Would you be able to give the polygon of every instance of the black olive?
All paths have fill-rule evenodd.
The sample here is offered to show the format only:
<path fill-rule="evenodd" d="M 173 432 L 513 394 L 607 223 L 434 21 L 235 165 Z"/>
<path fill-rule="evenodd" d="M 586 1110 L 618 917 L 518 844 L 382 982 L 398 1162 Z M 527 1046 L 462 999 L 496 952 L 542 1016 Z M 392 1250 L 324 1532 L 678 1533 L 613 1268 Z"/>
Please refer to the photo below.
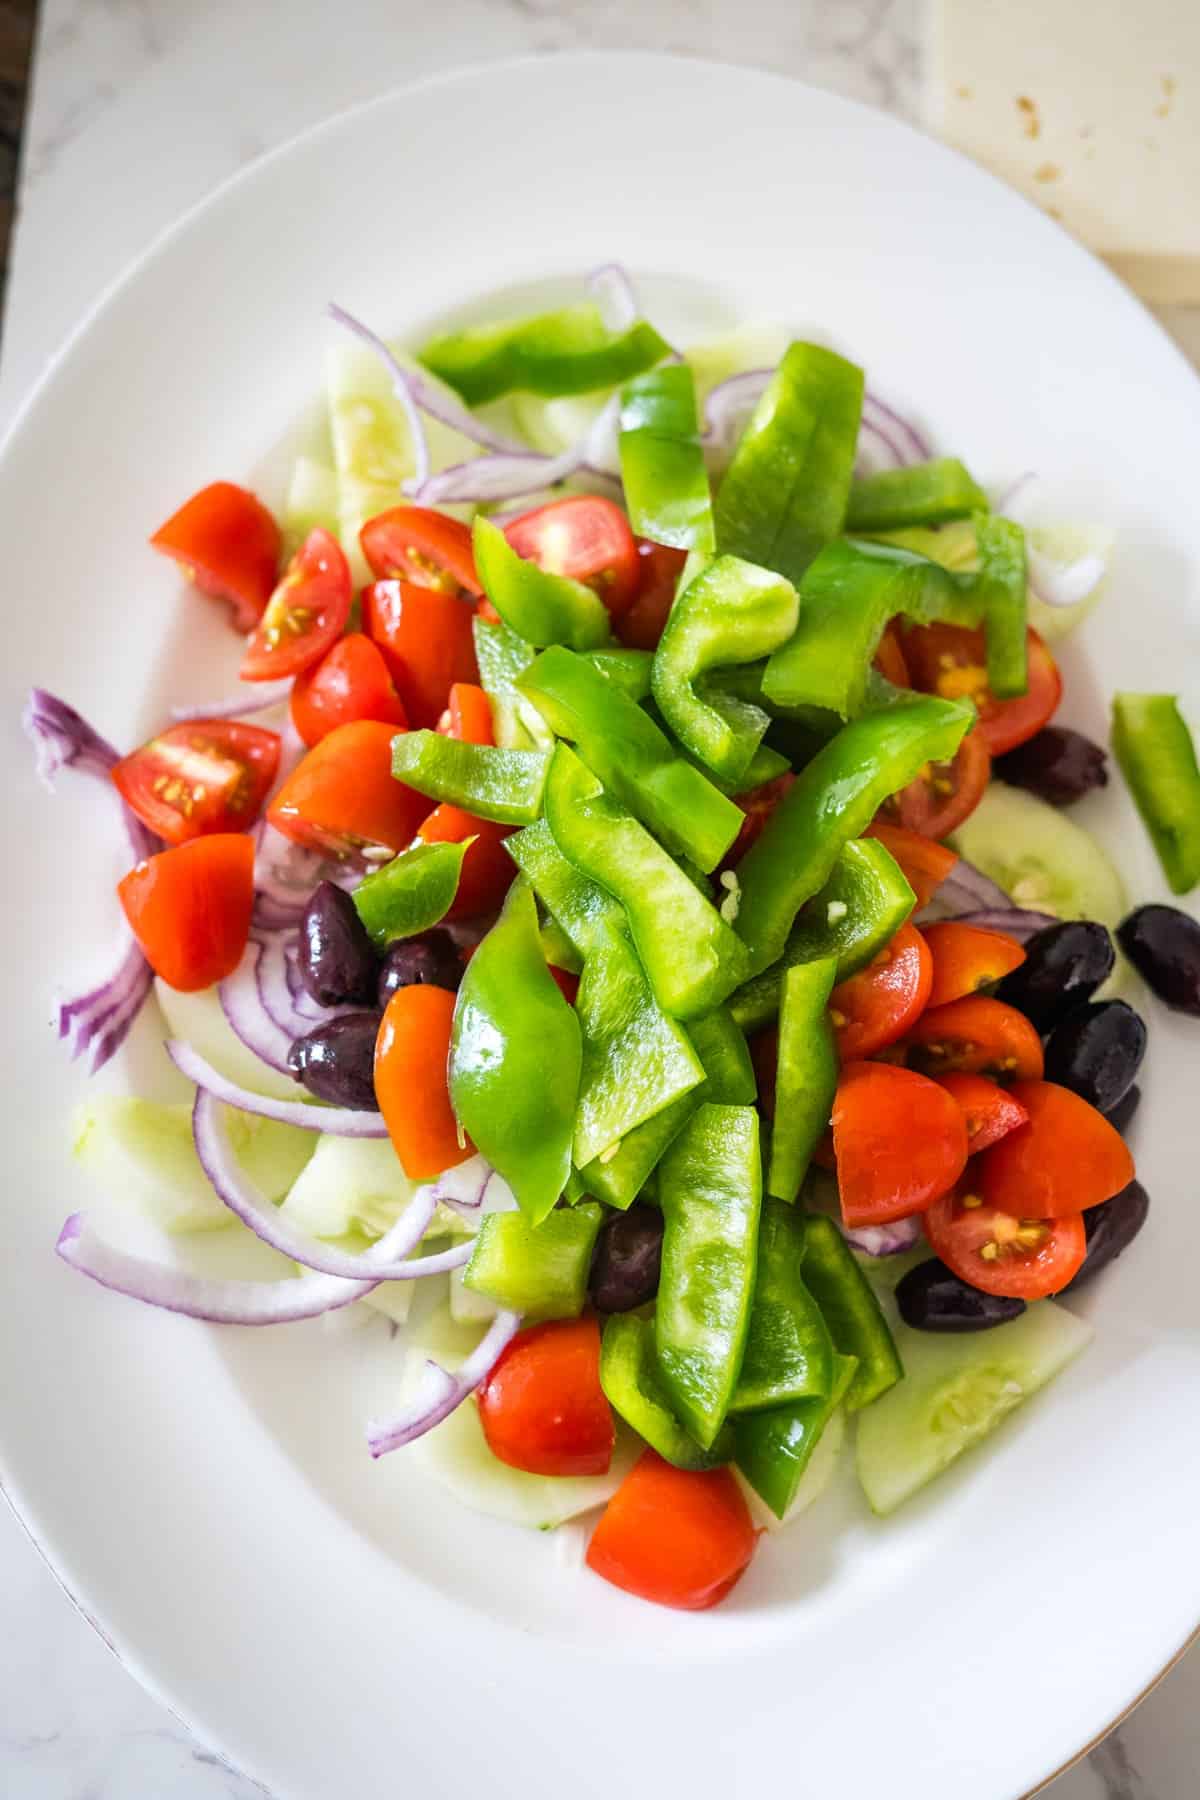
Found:
<path fill-rule="evenodd" d="M 1124 1001 L 1114 1000 L 1078 1006 L 1056 1025 L 1047 1041 L 1045 1055 L 1045 1079 L 1071 1089 L 1104 1113 L 1117 1105 L 1134 1081 L 1146 1051 L 1146 1027 L 1140 1015 Z"/>
<path fill-rule="evenodd" d="M 377 973 L 377 995 L 379 1006 L 385 1007 L 393 994 L 401 988 L 414 985 L 432 985 L 456 992 L 462 978 L 463 967 L 453 940 L 445 930 L 433 929 L 419 936 L 397 941 L 390 946 Z"/>
<path fill-rule="evenodd" d="M 589 1293 L 596 1310 L 603 1313 L 627 1312 L 653 1299 L 658 1290 L 664 1225 L 661 1213 L 649 1205 L 637 1203 L 624 1212 L 613 1214 L 602 1227 L 594 1249 L 589 1280 Z"/>
<path fill-rule="evenodd" d="M 998 758 L 994 765 L 994 773 L 1007 783 L 1029 790 L 1053 805 L 1063 807 L 1071 805 L 1092 789 L 1105 786 L 1108 780 L 1106 751 L 1083 734 L 1066 727 L 1048 726 L 1024 743 Z"/>
<path fill-rule="evenodd" d="M 1159 999 L 1172 1009 L 1200 1017 L 1200 923 L 1176 907 L 1162 904 L 1150 904 L 1137 909 L 1118 928 L 1117 936 L 1122 949 Z"/>
<path fill-rule="evenodd" d="M 1025 1300 L 984 1293 L 959 1278 L 937 1258 L 932 1258 L 909 1270 L 896 1285 L 895 1294 L 901 1317 L 912 1328 L 931 1332 L 962 1333 L 988 1329 L 1017 1317 L 1025 1311 Z"/>
<path fill-rule="evenodd" d="M 309 899 L 302 919 L 299 942 L 299 972 L 305 988 L 321 1005 L 330 1006 L 346 1003 L 369 1003 L 374 1000 L 378 971 L 378 959 L 350 895 L 327 880 L 318 885 Z"/>
<path fill-rule="evenodd" d="M 1138 1108 L 1141 1098 L 1141 1089 L 1135 1082 L 1126 1091 L 1116 1105 L 1109 1109 L 1105 1115 L 1116 1129 L 1123 1134 L 1126 1132 Z"/>
<path fill-rule="evenodd" d="M 1084 1263 L 1063 1292 L 1073 1291 L 1115 1260 L 1140 1231 L 1148 1216 L 1149 1196 L 1136 1178 L 1111 1199 L 1084 1212 L 1083 1217 L 1087 1243 L 1087 1253 Z"/>
<path fill-rule="evenodd" d="M 375 1012 L 353 1012 L 333 1019 L 294 1041 L 288 1054 L 288 1066 L 297 1079 L 315 1096 L 334 1104 L 360 1110 L 379 1110 L 374 1087 L 374 1056 L 381 1016 Z"/>
<path fill-rule="evenodd" d="M 1084 921 L 1062 921 L 1035 934 L 1027 943 L 1025 961 L 1001 980 L 994 991 L 995 997 L 1023 1012 L 1040 1031 L 1045 1032 L 1076 1005 L 1089 999 L 1111 972 L 1116 957 L 1109 931 L 1101 924 Z"/>

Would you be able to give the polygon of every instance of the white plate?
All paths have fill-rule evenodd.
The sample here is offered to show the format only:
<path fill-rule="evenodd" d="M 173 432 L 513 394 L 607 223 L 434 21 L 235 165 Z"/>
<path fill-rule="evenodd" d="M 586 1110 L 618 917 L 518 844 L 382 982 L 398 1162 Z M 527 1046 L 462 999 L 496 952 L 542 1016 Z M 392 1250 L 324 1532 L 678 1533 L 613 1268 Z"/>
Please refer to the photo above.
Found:
<path fill-rule="evenodd" d="M 1195 1297 L 1196 1031 L 1156 1010 L 1138 1143 L 1156 1208 L 1149 1231 L 1083 1305 L 1099 1326 L 1095 1348 L 989 1445 L 887 1524 L 823 1503 L 808 1523 L 766 1545 L 729 1604 L 697 1618 L 646 1607 L 561 1562 L 551 1542 L 472 1517 L 421 1489 L 398 1455 L 373 1468 L 363 1446 L 364 1341 L 307 1328 L 226 1334 L 140 1310 L 81 1281 L 51 1254 L 57 1224 L 79 1199 L 64 1120 L 83 1084 L 47 1030 L 51 981 L 78 977 L 112 937 L 115 852 L 94 794 L 67 779 L 52 805 L 35 785 L 15 720 L 31 680 L 60 691 L 126 745 L 158 720 L 170 692 L 201 695 L 228 675 L 232 649 L 203 601 L 185 597 L 143 538 L 186 493 L 219 474 L 279 487 L 287 434 L 319 386 L 330 295 L 390 330 L 421 330 L 447 309 L 527 287 L 553 294 L 600 260 L 623 258 L 670 332 L 774 314 L 837 343 L 988 482 L 1042 470 L 1066 509 L 1113 523 L 1122 542 L 1112 598 L 1066 657 L 1070 718 L 1100 732 L 1109 687 L 1171 687 L 1195 661 L 1200 610 L 1200 410 L 1196 380 L 1139 306 L 1044 217 L 969 164 L 886 118 L 763 74 L 640 56 L 569 56 L 477 70 L 400 93 L 341 118 L 253 168 L 159 244 L 94 314 L 21 417 L 0 463 L 6 606 L 3 980 L 6 999 L 6 1221 L 0 1292 L 0 1434 L 5 1484 L 47 1555 L 132 1668 L 208 1740 L 284 1796 L 511 1793 L 747 1795 L 786 1786 L 812 1796 L 1008 1797 L 1036 1785 L 1110 1722 L 1178 1649 L 1200 1618 L 1200 1436 L 1193 1427 L 1200 1358 Z M 1091 812 L 1141 899 L 1163 891 L 1130 807 L 1115 788 Z"/>

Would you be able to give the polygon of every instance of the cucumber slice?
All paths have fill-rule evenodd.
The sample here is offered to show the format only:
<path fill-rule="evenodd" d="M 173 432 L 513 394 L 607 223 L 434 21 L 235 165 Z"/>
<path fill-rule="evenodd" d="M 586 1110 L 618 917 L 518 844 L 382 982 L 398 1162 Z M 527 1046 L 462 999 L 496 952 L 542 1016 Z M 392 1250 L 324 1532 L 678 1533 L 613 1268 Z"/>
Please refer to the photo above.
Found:
<path fill-rule="evenodd" d="M 106 1095 L 87 1100 L 75 1111 L 73 1151 L 83 1167 L 116 1202 L 134 1209 L 166 1231 L 179 1233 L 211 1230 L 233 1224 L 233 1215 L 216 1196 L 200 1163 L 193 1143 L 190 1103 L 165 1104 L 133 1096 Z M 223 1107 L 225 1125 L 239 1163 L 249 1179 L 272 1201 L 278 1200 L 296 1180 L 313 1153 L 312 1135 L 292 1127 Z"/>
<path fill-rule="evenodd" d="M 155 983 L 157 996 L 167 1027 L 167 1036 L 187 1043 L 214 1068 L 228 1079 L 255 1093 L 274 1098 L 294 1101 L 307 1099 L 305 1091 L 290 1077 L 272 1069 L 238 1039 L 225 1017 L 215 987 L 185 994 L 169 987 L 159 978 Z"/>
<path fill-rule="evenodd" d="M 1091 1326 L 1051 1300 L 1034 1303 L 1023 1316 L 981 1334 L 941 1337 L 894 1325 L 906 1378 L 859 1415 L 857 1438 L 857 1474 L 872 1510 L 881 1516 L 891 1512 L 993 1430 L 1020 1403 L 1047 1383 L 1088 1344 L 1093 1335 Z"/>
<path fill-rule="evenodd" d="M 538 451 L 553 456 L 575 445 L 593 425 L 610 398 L 610 390 L 597 393 L 545 400 L 529 394 L 515 394 L 509 397 L 516 429 Z"/>
<path fill-rule="evenodd" d="M 464 1283 L 465 1267 L 453 1270 L 449 1277 L 449 1314 L 455 1324 L 474 1325 L 490 1322 L 496 1315 L 499 1309 L 494 1301 L 466 1287 Z"/>
<path fill-rule="evenodd" d="M 993 779 L 978 807 L 950 838 L 954 849 L 1002 886 L 1017 905 L 1051 913 L 1063 919 L 1090 919 L 1114 929 L 1129 910 L 1125 889 L 1116 868 L 1095 838 L 1072 818 L 1029 793 Z"/>
<path fill-rule="evenodd" d="M 745 324 L 720 336 L 702 341 L 687 348 L 683 356 L 695 376 L 697 402 L 701 407 L 711 389 L 735 374 L 758 369 L 774 369 L 797 334 L 782 324 L 757 322 Z"/>
<path fill-rule="evenodd" d="M 372 1242 L 388 1230 L 412 1200 L 417 1185 L 407 1179 L 389 1140 L 355 1140 L 322 1135 L 309 1162 L 290 1190 L 281 1210 L 297 1225 L 318 1238 L 335 1239 L 356 1230 Z M 435 1212 L 426 1236 L 441 1233 L 469 1236 L 478 1224 L 440 1205 Z M 502 1182 L 492 1181 L 482 1212 L 497 1210 L 508 1201 Z"/>
<path fill-rule="evenodd" d="M 839 1407 L 830 1418 L 819 1438 L 797 1487 L 795 1494 L 781 1519 L 762 1500 L 739 1470 L 734 1471 L 748 1504 L 755 1525 L 776 1532 L 792 1523 L 819 1499 L 831 1482 L 841 1458 L 846 1436 L 845 1411 Z"/>
<path fill-rule="evenodd" d="M 301 454 L 295 462 L 280 522 L 283 533 L 285 557 L 290 557 L 314 528 L 321 527 L 336 535 L 339 527 L 339 492 L 337 475 L 331 466 Z"/>

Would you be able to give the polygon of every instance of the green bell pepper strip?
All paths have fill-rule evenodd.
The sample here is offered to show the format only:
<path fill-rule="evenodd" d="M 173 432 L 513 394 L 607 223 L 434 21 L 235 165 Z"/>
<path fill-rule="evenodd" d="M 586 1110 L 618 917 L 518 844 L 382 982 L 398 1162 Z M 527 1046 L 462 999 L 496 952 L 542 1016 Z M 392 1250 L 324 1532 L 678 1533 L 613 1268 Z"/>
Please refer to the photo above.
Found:
<path fill-rule="evenodd" d="M 583 659 L 602 674 L 629 699 L 639 703 L 650 696 L 653 652 L 620 646 L 608 646 L 582 653 Z"/>
<path fill-rule="evenodd" d="M 759 1228 L 757 1274 L 744 1357 L 729 1411 L 734 1415 L 755 1412 L 807 1398 L 827 1396 L 832 1382 L 834 1349 L 827 1326 L 801 1275 L 805 1241 L 805 1216 L 795 1208 L 778 1199 L 764 1198 Z"/>
<path fill-rule="evenodd" d="M 626 506 L 633 532 L 652 541 L 690 551 L 712 552 L 715 542 L 711 494 L 700 436 L 693 372 L 685 363 L 660 366 L 635 378 L 622 390 L 618 446 Z"/>
<path fill-rule="evenodd" d="M 738 782 L 745 774 L 771 720 L 763 710 L 717 686 L 697 685 L 706 673 L 735 664 L 759 661 L 785 642 L 796 629 L 799 612 L 797 593 L 789 580 L 727 554 L 713 560 L 678 594 L 654 657 L 652 683 L 655 702 L 683 746 L 726 781 Z"/>
<path fill-rule="evenodd" d="M 502 323 L 473 327 L 432 339 L 418 352 L 418 360 L 459 393 L 469 406 L 477 406 L 518 390 L 549 398 L 581 394 L 613 387 L 657 363 L 670 352 L 670 346 L 647 322 L 639 320 L 621 332 L 609 331 L 595 305 L 585 304 Z"/>
<path fill-rule="evenodd" d="M 995 697 L 1007 698 L 1024 694 L 1028 687 L 1027 654 L 1027 581 L 1024 531 L 1017 523 L 984 513 L 975 517 L 975 531 L 979 562 L 977 581 L 986 627 L 986 642 L 988 685 Z"/>
<path fill-rule="evenodd" d="M 785 1406 L 739 1417 L 734 1423 L 734 1459 L 738 1470 L 779 1519 L 783 1519 L 795 1497 L 801 1479 L 822 1434 L 852 1382 L 857 1368 L 856 1359 L 834 1353 L 831 1388 L 827 1396 L 804 1399 Z"/>
<path fill-rule="evenodd" d="M 625 916 L 618 901 L 580 871 L 561 853 L 545 818 L 504 840 L 506 848 L 581 960 L 603 943 L 611 929 L 622 924 Z"/>
<path fill-rule="evenodd" d="M 783 1201 L 794 1202 L 815 1149 L 828 1125 L 839 1073 L 839 1062 L 828 1010 L 829 997 L 836 979 L 836 958 L 828 957 L 791 966 L 784 976 L 780 1014 L 774 1114 L 767 1179 L 767 1192 Z"/>
<path fill-rule="evenodd" d="M 578 974 L 582 969 L 583 961 L 572 942 L 553 915 L 547 914 L 542 920 L 539 935 L 547 964 L 567 972 Z"/>
<path fill-rule="evenodd" d="M 914 778 L 927 761 L 950 761 L 975 717 L 972 707 L 924 696 L 850 722 L 813 757 L 768 819 L 760 837 L 738 866 L 742 900 L 735 925 L 750 954 L 752 974 L 769 966 L 782 954 L 799 907 L 826 883 L 845 843 L 865 831 L 882 802 Z"/>
<path fill-rule="evenodd" d="M 455 1009 L 449 1059 L 449 1090 L 454 1113 L 481 1153 L 508 1181 L 524 1214 L 536 1225 L 548 1215 L 568 1180 L 581 1064 L 580 1021 L 549 973 L 542 951 L 533 891 L 520 876 L 511 887 L 498 921 L 481 941 L 465 971 Z"/>
<path fill-rule="evenodd" d="M 535 659 L 537 652 L 533 646 L 502 622 L 494 623 L 475 616 L 471 622 L 481 687 L 493 698 L 519 696 L 518 679 Z M 604 675 L 627 696 L 637 701 L 646 700 L 651 690 L 653 652 L 612 644 L 578 653 L 594 668 Z"/>
<path fill-rule="evenodd" d="M 601 1206 L 583 1201 L 568 1209 L 556 1209 L 536 1226 L 521 1211 L 495 1212 L 484 1217 L 463 1277 L 464 1286 L 494 1301 L 500 1308 L 521 1313 L 529 1322 L 578 1317 L 584 1309 L 592 1252 L 603 1218 Z"/>
<path fill-rule="evenodd" d="M 553 738 L 536 709 L 522 696 L 516 686 L 517 677 L 534 659 L 537 651 L 504 624 L 487 622 L 476 615 L 471 622 L 480 682 L 490 701 L 493 715 L 493 734 L 498 747 L 509 749 L 553 749 Z"/>
<path fill-rule="evenodd" d="M 375 947 L 381 949 L 396 939 L 408 937 L 434 926 L 446 915 L 456 895 L 464 856 L 474 837 L 456 844 L 419 842 L 364 878 L 352 895 L 354 906 Z"/>
<path fill-rule="evenodd" d="M 730 1013 L 743 1032 L 754 1032 L 770 1024 L 780 1012 L 785 975 L 792 966 L 832 956 L 836 962 L 835 982 L 843 981 L 870 961 L 908 919 L 917 901 L 914 892 L 889 851 L 874 838 L 853 839 L 842 848 L 827 883 L 799 912 L 781 958 L 738 990 L 728 1003 Z"/>
<path fill-rule="evenodd" d="M 1185 894 L 1200 881 L 1200 769 L 1192 736 L 1173 695 L 1123 692 L 1113 696 L 1112 747 L 1174 894 Z"/>
<path fill-rule="evenodd" d="M 687 1027 L 689 1039 L 703 1066 L 705 1077 L 704 1100 L 723 1105 L 753 1105 L 757 1097 L 756 1078 L 745 1035 L 735 1022 L 728 1006 L 720 1006 L 710 1013 L 692 1020 Z"/>
<path fill-rule="evenodd" d="M 718 491 L 715 509 L 717 550 L 774 569 L 796 584 L 819 549 L 843 530 L 855 459 L 863 393 L 863 370 L 823 347 L 799 342 L 791 344 L 750 420 Z"/>
<path fill-rule="evenodd" d="M 538 564 L 520 557 L 497 526 L 480 514 L 474 521 L 472 542 L 476 567 L 484 590 L 506 625 L 532 645 L 564 644 L 582 651 L 605 643 L 612 633 L 609 612 L 593 589 L 569 577 L 544 571 Z"/>
<path fill-rule="evenodd" d="M 844 1399 L 848 1411 L 855 1411 L 872 1402 L 903 1377 L 903 1368 L 891 1333 L 875 1295 L 833 1219 L 813 1213 L 805 1221 L 804 1278 L 823 1315 L 837 1352 L 858 1358 L 858 1366 Z"/>
<path fill-rule="evenodd" d="M 632 936 L 654 995 L 664 1011 L 685 1021 L 718 1007 L 750 973 L 745 947 L 717 911 L 648 831 L 609 795 L 572 750 L 560 743 L 554 754 L 545 794 L 546 816 L 558 848 L 575 866 L 614 896 L 625 908 Z"/>
<path fill-rule="evenodd" d="M 560 646 L 544 650 L 519 679 L 520 691 L 536 705 L 549 726 L 559 736 L 576 744 L 583 759 L 617 800 L 654 832 L 675 855 L 689 857 L 707 871 L 716 866 L 734 841 L 742 823 L 742 811 L 678 753 L 646 711 L 583 658 Z"/>
<path fill-rule="evenodd" d="M 551 756 L 547 752 L 501 749 L 459 741 L 427 729 L 399 733 L 392 739 L 392 772 L 395 778 L 434 800 L 453 804 L 477 817 L 509 825 L 531 824 L 540 815 Z"/>
<path fill-rule="evenodd" d="M 659 1198 L 664 1220 L 661 1276 L 655 1318 L 657 1361 L 675 1412 L 703 1448 L 711 1449 L 728 1411 L 742 1365 L 755 1282 L 761 1191 L 761 1162 L 758 1115 L 752 1107 L 702 1105 L 668 1148 L 659 1169 Z"/>
<path fill-rule="evenodd" d="M 600 1362 L 600 1385 L 613 1408 L 659 1455 L 678 1468 L 703 1471 L 729 1461 L 732 1453 L 732 1435 L 728 1427 L 722 1429 L 710 1450 L 702 1448 L 675 1416 L 655 1355 L 653 1321 L 629 1313 L 610 1316 L 603 1331 Z"/>
<path fill-rule="evenodd" d="M 845 524 L 847 532 L 878 532 L 913 526 L 935 526 L 988 509 L 987 497 L 958 458 L 943 458 L 903 468 L 883 471 L 852 482 Z"/>

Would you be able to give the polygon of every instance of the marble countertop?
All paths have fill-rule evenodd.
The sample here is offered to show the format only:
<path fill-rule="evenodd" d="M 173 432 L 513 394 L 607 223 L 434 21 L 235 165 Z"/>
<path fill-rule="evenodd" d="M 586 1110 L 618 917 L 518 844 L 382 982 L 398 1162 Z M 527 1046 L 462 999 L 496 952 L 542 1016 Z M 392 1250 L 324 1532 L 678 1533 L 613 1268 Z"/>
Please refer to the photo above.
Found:
<path fill-rule="evenodd" d="M 670 49 L 782 70 L 919 121 L 924 67 L 921 0 L 459 0 L 433 11 L 404 0 L 213 0 L 42 0 L 25 140 L 17 237 L 11 260 L 0 382 L 0 424 L 4 425 L 76 320 L 145 244 L 210 189 L 252 159 L 329 114 L 399 83 L 465 61 L 589 46 Z M 121 1668 L 63 1594 L 16 1522 L 0 1510 L 0 1586 L 5 1624 L 0 1634 L 0 1791 L 10 1800 L 254 1800 L 262 1791 L 197 1742 Z M 1195 1800 L 1200 1762 L 1200 1654 L 1199 1650 L 1180 1665 L 1129 1720 L 1048 1791 L 1052 1800 Z M 1200 307 L 1159 314 L 1186 351 L 1200 366 Z"/>

